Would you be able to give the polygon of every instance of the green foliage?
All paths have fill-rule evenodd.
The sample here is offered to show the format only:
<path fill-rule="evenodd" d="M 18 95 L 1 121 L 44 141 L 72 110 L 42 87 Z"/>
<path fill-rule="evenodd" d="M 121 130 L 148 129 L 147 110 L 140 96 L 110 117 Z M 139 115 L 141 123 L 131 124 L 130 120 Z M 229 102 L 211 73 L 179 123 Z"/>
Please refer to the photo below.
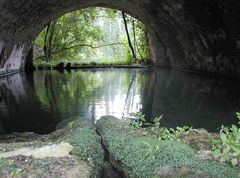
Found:
<path fill-rule="evenodd" d="M 138 42 L 138 45 L 137 49 L 138 53 L 137 53 L 139 57 L 140 61 L 145 62 L 149 62 L 150 60 L 150 48 L 148 42 L 149 44 L 149 37 L 147 32 L 146 29 L 145 25 L 141 23 L 136 23 L 136 28 L 137 32 L 135 33 L 137 33 L 136 37 L 137 37 L 136 41 Z"/>
<path fill-rule="evenodd" d="M 10 173 L 11 178 L 12 177 L 16 177 L 20 175 L 23 171 L 22 169 L 16 168 L 15 170 Z"/>
<path fill-rule="evenodd" d="M 67 128 L 72 129 L 75 127 L 75 123 L 76 122 L 72 121 L 68 123 Z"/>
<path fill-rule="evenodd" d="M 6 173 L 7 174 L 11 177 L 22 177 L 20 176 L 21 174 L 24 170 L 20 169 L 19 167 L 15 165 L 14 160 L 13 160 L 10 158 L 1 158 L 0 161 L 0 177 L 6 177 Z M 3 172 L 5 172 L 5 175 L 3 175 Z"/>
<path fill-rule="evenodd" d="M 188 168 L 196 172 L 200 171 L 208 177 L 225 178 L 229 177 L 233 178 L 237 178 L 240 171 L 231 167 L 223 165 L 214 161 L 204 161 L 199 158 L 190 147 L 186 145 L 179 142 L 173 141 L 166 141 L 160 140 L 153 138 L 148 138 L 141 136 L 135 136 L 131 129 L 127 128 L 124 123 L 117 119 L 113 117 L 104 117 L 97 122 L 97 129 L 102 138 L 104 144 L 107 148 L 109 152 L 110 158 L 116 162 L 120 163 L 123 168 L 127 173 L 131 177 L 139 177 L 150 178 L 155 176 L 158 171 L 166 167 L 174 169 L 175 168 Z"/>
<path fill-rule="evenodd" d="M 101 31 L 94 23 L 96 19 L 98 9 L 85 9 L 83 10 L 79 10 L 65 15 L 57 19 L 50 23 L 50 28 L 46 27 L 41 33 L 35 42 L 35 58 L 48 60 L 55 61 L 70 61 L 74 59 L 79 58 L 79 53 L 83 52 L 90 53 L 94 51 L 88 49 L 97 45 L 97 41 L 101 41 Z M 45 59 L 49 57 L 44 54 L 44 46 L 50 54 L 50 59 Z"/>
<path fill-rule="evenodd" d="M 163 116 L 162 114 L 160 117 L 155 117 L 153 120 L 153 124 L 149 124 L 151 125 L 150 130 L 153 135 L 158 138 L 160 126 L 160 122 Z"/>
<path fill-rule="evenodd" d="M 34 56 L 35 60 L 34 64 L 37 66 L 49 66 L 48 63 L 52 66 L 60 62 L 69 63 L 67 62 L 83 64 L 83 63 L 90 64 L 91 62 L 100 63 L 111 63 L 130 64 L 134 62 L 131 55 L 123 26 L 119 25 L 122 19 L 120 17 L 120 12 L 115 10 L 102 8 L 89 8 L 80 10 L 69 13 L 51 22 L 39 35 L 35 41 Z M 130 29 L 132 33 L 130 34 L 132 39 L 135 39 L 136 52 L 140 61 L 145 61 L 149 59 L 149 50 L 146 30 L 143 24 L 139 21 L 127 15 Z M 134 21 L 134 28 L 133 30 L 132 21 Z M 46 64 L 42 62 L 40 61 L 46 61 Z M 135 34 L 135 38 L 132 35 Z"/>
<path fill-rule="evenodd" d="M 156 155 L 159 150 L 159 146 L 154 145 L 150 145 L 149 143 L 144 141 L 143 144 L 147 145 L 148 146 L 148 150 L 147 151 L 144 155 L 146 157 L 152 156 L 150 157 L 155 158 Z"/>
<path fill-rule="evenodd" d="M 213 154 L 214 158 L 220 160 L 220 162 L 223 162 L 230 163 L 234 166 L 239 165 L 240 161 L 240 117 L 240 113 L 236 113 L 239 121 L 238 126 L 234 125 L 233 125 L 230 127 L 224 127 L 223 125 L 220 131 L 220 138 L 217 140 L 213 141 L 213 148 L 212 146 Z"/>
<path fill-rule="evenodd" d="M 126 52 L 126 56 L 125 59 L 127 64 L 131 64 L 133 61 L 131 52 L 128 47 L 125 47 Z"/>
<path fill-rule="evenodd" d="M 138 129 L 141 128 L 146 120 L 145 119 L 145 115 L 141 115 L 143 114 L 140 112 L 138 114 L 137 112 L 136 120 L 130 121 L 129 124 L 130 125 L 134 128 Z"/>
<path fill-rule="evenodd" d="M 181 127 L 178 126 L 176 129 L 170 128 L 166 128 L 160 127 L 160 120 L 161 120 L 163 116 L 161 114 L 161 116 L 154 119 L 154 123 L 151 129 L 151 131 L 155 136 L 157 138 L 160 140 L 175 140 L 180 141 L 180 137 L 184 135 L 188 134 L 192 131 L 192 127 L 185 126 Z"/>
<path fill-rule="evenodd" d="M 157 117 L 153 119 L 153 124 L 149 123 L 145 123 L 145 125 L 149 125 L 151 126 L 144 130 L 150 131 L 151 135 L 152 135 L 160 140 L 175 140 L 180 141 L 180 137 L 184 135 L 188 134 L 192 131 L 192 127 L 186 126 L 181 127 L 177 127 L 176 129 L 171 128 L 167 128 L 161 127 L 161 126 L 160 122 L 163 117 L 163 115 L 159 116 L 161 117 Z M 133 127 L 138 129 L 143 127 L 145 121 L 145 115 L 142 115 L 142 113 L 138 113 L 137 118 L 136 120 L 130 122 L 130 125 Z"/>
<path fill-rule="evenodd" d="M 8 169 L 10 173 L 13 172 L 14 172 L 15 168 L 13 164 L 13 160 L 7 159 L 8 158 L 4 158 L 0 159 L 0 176 L 3 177 L 3 170 L 6 169 L 4 170 Z"/>
<path fill-rule="evenodd" d="M 175 140 L 180 141 L 180 137 L 184 135 L 189 134 L 192 130 L 192 128 L 187 126 L 182 126 L 184 127 L 177 127 L 176 129 L 170 128 L 171 129 L 165 128 L 160 128 L 157 134 L 159 140 Z"/>

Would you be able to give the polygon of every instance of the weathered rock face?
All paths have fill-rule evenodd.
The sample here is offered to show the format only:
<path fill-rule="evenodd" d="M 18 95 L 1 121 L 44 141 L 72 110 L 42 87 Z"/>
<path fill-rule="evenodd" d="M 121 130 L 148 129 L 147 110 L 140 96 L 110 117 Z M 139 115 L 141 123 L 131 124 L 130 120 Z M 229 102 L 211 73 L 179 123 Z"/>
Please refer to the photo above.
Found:
<path fill-rule="evenodd" d="M 151 43 L 152 56 L 156 65 L 191 70 L 197 70 L 221 73 L 240 74 L 240 62 L 238 59 L 240 56 L 240 31 L 239 18 L 240 2 L 237 0 L 231 0 L 227 1 L 219 0 L 144 0 L 116 0 L 112 1 L 106 0 L 39 0 L 0 0 L 0 22 L 1 26 L 0 31 L 0 72 L 20 69 L 24 67 L 32 43 L 36 37 L 49 21 L 71 11 L 82 8 L 97 6 L 115 8 L 126 12 L 142 21 L 148 27 L 151 38 Z"/>

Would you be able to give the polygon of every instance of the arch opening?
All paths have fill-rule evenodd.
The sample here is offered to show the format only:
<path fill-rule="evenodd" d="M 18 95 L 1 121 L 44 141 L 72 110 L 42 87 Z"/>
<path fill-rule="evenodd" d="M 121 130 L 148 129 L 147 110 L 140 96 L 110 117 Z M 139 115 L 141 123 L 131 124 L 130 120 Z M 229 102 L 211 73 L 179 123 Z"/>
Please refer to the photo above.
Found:
<path fill-rule="evenodd" d="M 26 3 L 19 2 L 23 8 L 23 10 L 17 14 L 15 20 L 18 19 L 17 21 L 11 21 L 7 24 L 3 24 L 3 27 L 11 26 L 15 25 L 16 28 L 8 32 L 10 38 L 6 38 L 7 35 L 1 36 L 2 47 L 1 52 L 1 71 L 8 71 L 22 69 L 26 64 L 26 60 L 34 40 L 49 22 L 65 14 L 79 9 L 83 9 L 89 7 L 103 7 L 121 10 L 127 13 L 133 17 L 141 21 L 147 27 L 150 37 L 151 58 L 156 66 L 169 66 L 174 67 L 172 61 L 179 60 L 179 61 L 186 56 L 179 40 L 175 40 L 177 33 L 181 33 L 184 31 L 177 31 L 172 23 L 180 24 L 178 22 L 174 22 L 169 11 L 163 11 L 165 3 L 160 3 L 156 8 L 160 11 L 152 10 L 155 8 L 155 4 L 151 2 L 122 1 L 112 2 L 102 0 L 100 1 L 89 1 L 79 0 L 72 2 L 59 1 L 57 2 L 45 2 L 43 3 L 30 1 Z M 0 30 L 3 31 L 7 29 L 3 28 Z M 167 5 L 171 7 L 171 4 Z M 162 16 L 163 18 L 158 18 Z"/>
<path fill-rule="evenodd" d="M 2 0 L 0 4 L 0 9 L 4 9 L 0 13 L 1 17 L 0 22 L 1 26 L 0 31 L 0 72 L 8 72 L 23 69 L 26 64 L 26 60 L 34 40 L 47 24 L 54 19 L 73 11 L 90 7 L 103 7 L 117 9 L 125 12 L 144 23 L 147 28 L 150 35 L 152 58 L 156 66 L 169 66 L 176 69 L 189 70 L 227 74 L 239 75 L 239 39 L 238 26 L 235 25 L 239 18 L 230 12 L 238 12 L 239 5 L 235 0 L 231 0 L 232 3 L 227 4 L 217 1 L 204 3 L 196 1 L 190 1 L 186 0 L 178 1 L 126 0 L 113 1 L 101 0 L 80 0 L 70 1 L 60 0 L 40 1 L 28 0 L 30 1 L 20 0 L 14 3 L 6 0 Z M 217 14 L 221 14 L 219 18 L 221 22 L 212 27 L 205 24 L 213 24 L 216 20 L 216 13 L 211 12 L 213 6 Z M 227 53 L 222 49 L 226 44 L 232 48 L 231 53 Z M 209 17 L 203 19 L 201 14 L 208 14 Z M 229 27 L 234 27 L 237 31 L 232 31 Z M 226 12 L 221 7 L 226 7 Z"/>
<path fill-rule="evenodd" d="M 96 7 L 94 8 L 86 8 L 68 13 L 48 23 L 48 24 L 37 37 L 34 44 L 34 63 L 41 68 L 54 66 L 60 63 L 64 63 L 69 67 L 76 65 L 94 64 L 115 65 L 138 63 L 151 64 L 150 58 L 149 37 L 148 32 L 144 24 L 136 19 L 125 13 L 114 9 Z"/>

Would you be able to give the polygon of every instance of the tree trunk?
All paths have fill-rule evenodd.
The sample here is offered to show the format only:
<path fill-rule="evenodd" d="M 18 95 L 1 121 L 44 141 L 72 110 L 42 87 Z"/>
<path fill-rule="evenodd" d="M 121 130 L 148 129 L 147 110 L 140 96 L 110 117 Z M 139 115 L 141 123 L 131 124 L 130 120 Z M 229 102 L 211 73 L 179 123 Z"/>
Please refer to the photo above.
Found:
<path fill-rule="evenodd" d="M 49 40 L 47 40 L 49 32 L 50 27 L 51 25 L 51 21 L 47 26 L 44 39 L 44 44 L 43 49 L 45 58 L 47 61 L 47 55 L 48 57 L 47 53 L 48 49 L 47 41 Z"/>
<path fill-rule="evenodd" d="M 133 45 L 132 45 L 129 33 L 128 28 L 126 17 L 125 13 L 123 12 L 122 11 L 122 16 L 124 21 L 125 29 L 127 36 L 129 46 L 132 52 L 133 59 L 136 60 L 136 55 L 134 51 Z"/>
<path fill-rule="evenodd" d="M 135 27 L 135 23 L 134 19 L 130 20 L 132 21 L 132 27 L 134 42 L 134 49 L 135 55 L 137 55 L 137 51 L 136 48 L 137 50 L 137 45 L 136 34 Z"/>
<path fill-rule="evenodd" d="M 52 45 L 53 40 L 54 32 L 55 34 L 55 29 L 56 21 L 53 21 L 51 24 L 50 28 L 50 32 L 48 42 L 48 53 L 47 51 L 48 56 L 47 57 L 48 61 L 50 61 L 52 54 L 52 47 L 53 43 Z"/>

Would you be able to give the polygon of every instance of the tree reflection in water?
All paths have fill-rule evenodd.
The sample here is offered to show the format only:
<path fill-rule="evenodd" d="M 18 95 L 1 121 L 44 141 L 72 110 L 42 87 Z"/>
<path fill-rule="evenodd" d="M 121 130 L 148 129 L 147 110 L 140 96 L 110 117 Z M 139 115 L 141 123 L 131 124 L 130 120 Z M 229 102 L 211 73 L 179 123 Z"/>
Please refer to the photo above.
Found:
<path fill-rule="evenodd" d="M 151 118 L 163 114 L 164 118 L 161 122 L 162 126 L 173 127 L 187 125 L 191 125 L 196 128 L 203 127 L 210 131 L 214 131 L 223 124 L 228 125 L 234 122 L 235 112 L 239 110 L 240 102 L 240 88 L 239 81 L 235 81 L 201 76 L 166 70 L 114 69 L 96 70 L 90 69 L 88 70 L 76 70 L 59 72 L 57 71 L 37 71 L 31 74 L 20 73 L 6 77 L 0 79 L 0 133 L 5 133 L 29 131 L 37 132 L 41 134 L 50 132 L 56 129 L 57 124 L 74 116 L 79 116 L 83 118 L 90 119 L 94 122 L 104 115 L 112 115 L 119 118 L 128 117 L 133 113 L 141 111 L 150 123 Z"/>

